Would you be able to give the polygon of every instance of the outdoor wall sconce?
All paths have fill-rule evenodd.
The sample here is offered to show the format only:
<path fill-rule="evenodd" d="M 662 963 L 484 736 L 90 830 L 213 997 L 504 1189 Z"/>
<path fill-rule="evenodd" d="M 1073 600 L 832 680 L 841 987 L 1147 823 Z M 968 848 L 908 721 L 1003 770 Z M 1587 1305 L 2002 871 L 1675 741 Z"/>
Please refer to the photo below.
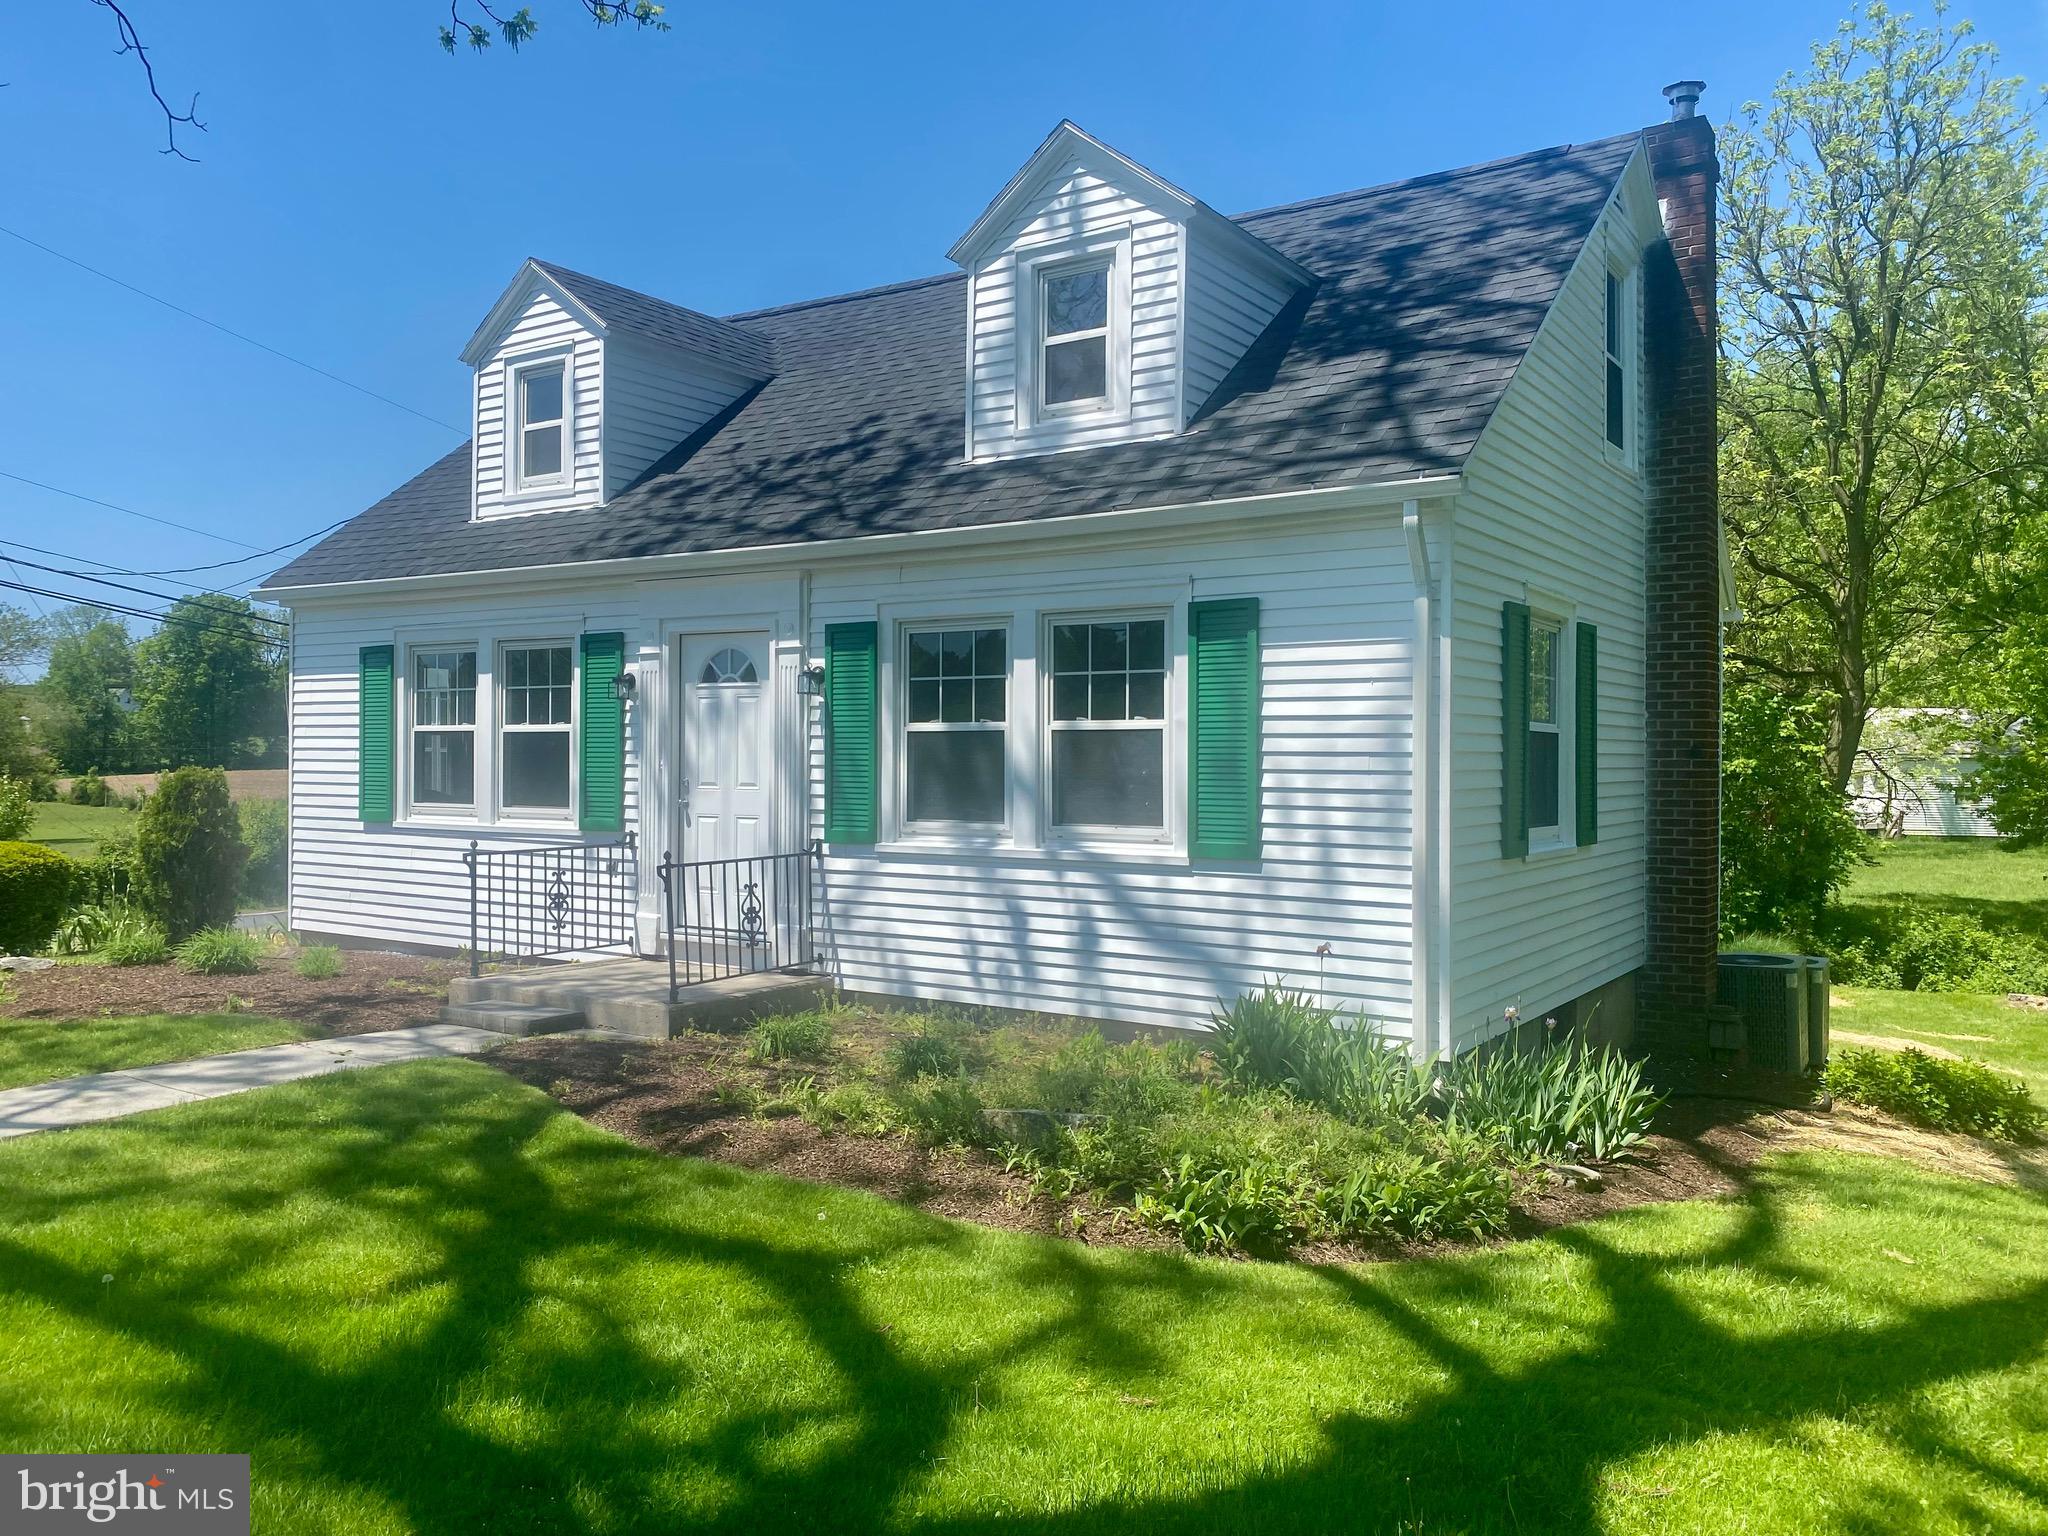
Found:
<path fill-rule="evenodd" d="M 799 674 L 798 691 L 801 697 L 822 697 L 824 690 L 825 667 L 822 663 L 814 662 L 804 667 Z"/>
<path fill-rule="evenodd" d="M 630 704 L 636 695 L 637 683 L 635 674 L 630 670 L 622 669 L 612 680 L 612 690 L 616 699 L 622 706 Z"/>

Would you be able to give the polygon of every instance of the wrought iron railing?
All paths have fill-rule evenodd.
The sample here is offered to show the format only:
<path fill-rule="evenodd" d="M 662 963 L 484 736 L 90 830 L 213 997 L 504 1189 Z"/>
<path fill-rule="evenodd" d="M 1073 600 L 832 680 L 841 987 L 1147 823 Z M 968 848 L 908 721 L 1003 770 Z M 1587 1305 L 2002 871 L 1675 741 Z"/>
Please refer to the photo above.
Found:
<path fill-rule="evenodd" d="M 614 949 L 634 952 L 638 880 L 635 834 L 629 832 L 617 842 L 548 844 L 484 850 L 474 840 L 463 856 L 469 875 L 470 921 L 469 970 L 474 977 L 485 960 L 522 960 Z"/>
<path fill-rule="evenodd" d="M 809 970 L 815 959 L 812 916 L 819 857 L 815 845 L 804 852 L 686 863 L 664 856 L 658 871 L 662 888 L 671 1002 L 682 987 L 754 973 Z"/>

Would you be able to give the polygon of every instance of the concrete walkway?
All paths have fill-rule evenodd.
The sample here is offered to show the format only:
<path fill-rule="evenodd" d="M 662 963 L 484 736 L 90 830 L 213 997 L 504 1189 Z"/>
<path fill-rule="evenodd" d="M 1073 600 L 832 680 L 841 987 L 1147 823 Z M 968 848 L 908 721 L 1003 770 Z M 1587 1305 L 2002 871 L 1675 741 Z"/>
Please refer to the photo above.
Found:
<path fill-rule="evenodd" d="M 75 1077 L 0 1092 L 0 1139 L 95 1122 L 164 1107 L 218 1097 L 351 1068 L 431 1058 L 477 1054 L 505 1041 L 503 1034 L 450 1024 L 428 1024 L 323 1040 L 299 1042 Z"/>

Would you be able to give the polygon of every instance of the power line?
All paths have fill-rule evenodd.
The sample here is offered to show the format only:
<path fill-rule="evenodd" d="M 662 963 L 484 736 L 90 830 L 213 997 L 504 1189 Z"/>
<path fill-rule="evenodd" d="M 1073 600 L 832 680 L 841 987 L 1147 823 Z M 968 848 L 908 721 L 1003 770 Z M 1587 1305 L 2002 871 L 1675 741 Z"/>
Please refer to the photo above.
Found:
<path fill-rule="evenodd" d="M 0 225 L 0 232 L 92 275 L 269 354 L 380 402 L 449 431 L 461 432 L 460 428 L 265 343 L 141 288 L 11 229 Z"/>
<path fill-rule="evenodd" d="M 83 502 L 99 506 L 152 522 L 252 550 L 257 548 L 246 542 L 190 525 L 134 509 L 6 471 L 0 469 L 0 477 Z"/>
<path fill-rule="evenodd" d="M 54 550 L 17 540 L 0 538 L 0 546 L 41 554 L 55 558 L 86 563 L 97 573 L 121 576 L 153 576 L 194 592 L 205 592 L 211 589 L 158 572 L 140 572 L 112 566 L 104 562 L 70 552 Z M 11 565 L 14 557 L 6 557 Z"/>
<path fill-rule="evenodd" d="M 110 600 L 28 585 L 23 583 L 0 580 L 0 589 L 16 590 L 34 596 L 44 596 L 70 603 L 198 631 L 232 635 L 255 641 L 261 645 L 282 649 L 286 643 L 286 637 L 257 632 L 235 625 L 215 624 L 152 611 Z"/>
<path fill-rule="evenodd" d="M 183 603 L 192 607 L 238 619 L 272 625 L 281 630 L 289 627 L 286 622 L 255 611 L 235 608 L 205 601 L 202 597 L 184 597 L 113 581 L 101 575 L 43 565 L 37 562 L 6 557 L 10 567 L 24 566 L 51 574 L 70 577 L 175 604 Z"/>
<path fill-rule="evenodd" d="M 276 555 L 341 528 L 354 519 L 351 515 L 297 539 L 251 555 L 209 564 L 144 571 L 128 571 L 119 573 L 149 577 L 169 577 L 180 574 L 216 570 L 227 566 L 243 564 L 268 556 Z M 188 583 L 177 583 L 181 585 L 192 585 Z"/>

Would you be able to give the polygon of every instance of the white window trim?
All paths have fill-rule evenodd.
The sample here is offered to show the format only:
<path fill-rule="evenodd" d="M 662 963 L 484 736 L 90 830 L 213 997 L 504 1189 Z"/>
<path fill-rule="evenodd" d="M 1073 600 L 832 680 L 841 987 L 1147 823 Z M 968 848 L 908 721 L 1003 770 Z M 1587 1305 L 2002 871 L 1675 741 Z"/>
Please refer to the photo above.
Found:
<path fill-rule="evenodd" d="M 1016 390 L 1016 426 L 1018 437 L 1055 441 L 1081 428 L 1129 420 L 1131 413 L 1131 229 L 1119 228 L 1022 249 L 1014 254 Z M 1106 335 L 1106 397 L 1099 402 L 1078 402 L 1047 407 L 1042 402 L 1042 292 L 1044 280 L 1068 269 L 1094 265 L 1107 259 L 1110 273 Z"/>
<path fill-rule="evenodd" d="M 894 623 L 889 667 L 890 707 L 884 711 L 892 760 L 891 766 L 893 839 L 907 843 L 961 847 L 1010 845 L 1014 831 L 1016 790 L 1015 741 L 1018 672 L 1013 619 L 1010 615 L 902 619 Z M 913 725 L 909 718 L 908 638 L 913 634 L 970 629 L 999 631 L 1004 637 L 1005 718 L 1000 728 L 981 723 L 930 722 Z M 913 732 L 991 731 L 998 730 L 1004 737 L 1003 813 L 1000 823 L 921 822 L 910 819 L 908 736 Z"/>
<path fill-rule="evenodd" d="M 1604 266 L 1599 319 L 1599 439 L 1604 459 L 1611 465 L 1634 475 L 1638 471 L 1640 431 L 1639 414 L 1640 373 L 1643 329 L 1637 266 L 1610 259 Z M 1617 448 L 1606 435 L 1606 375 L 1609 362 L 1619 363 L 1622 373 L 1622 415 L 1623 445 Z M 1609 353 L 1606 344 L 1606 279 L 1615 280 L 1620 318 L 1619 353 Z"/>
<path fill-rule="evenodd" d="M 531 638 L 504 638 L 496 640 L 492 654 L 491 690 L 492 708 L 492 800 L 500 825 L 573 826 L 578 820 L 580 764 L 577 747 L 581 722 L 581 664 L 577 637 L 556 635 Z M 505 717 L 505 657 L 511 650 L 567 648 L 570 659 L 570 719 L 566 726 L 509 725 Z M 502 776 L 506 757 L 500 745 L 506 734 L 566 734 L 568 740 L 569 778 L 567 805 L 560 810 L 544 807 L 512 806 L 507 803 Z"/>
<path fill-rule="evenodd" d="M 506 500 L 557 494 L 572 487 L 575 479 L 575 447 L 573 426 L 575 418 L 575 347 L 568 345 L 509 358 L 504 365 L 504 402 L 501 414 L 504 424 L 504 495 Z M 524 422 L 522 380 L 526 374 L 558 366 L 562 372 L 561 469 L 555 475 L 526 477 L 523 466 Z"/>
<path fill-rule="evenodd" d="M 1571 604 L 1537 594 L 1529 594 L 1531 635 L 1539 625 L 1555 629 L 1556 703 L 1554 729 L 1558 737 L 1558 817 L 1556 825 L 1536 825 L 1532 809 L 1528 835 L 1530 856 L 1578 852 L 1576 837 L 1576 615 Z M 1530 729 L 1541 728 L 1532 719 Z"/>
<path fill-rule="evenodd" d="M 1037 367 L 1036 393 L 1033 403 L 1034 415 L 1041 420 L 1077 416 L 1099 415 L 1113 407 L 1115 375 L 1112 338 L 1116 320 L 1115 260 L 1113 255 L 1083 256 L 1068 262 L 1042 262 L 1035 267 L 1035 300 L 1038 323 L 1031 343 Z M 1048 285 L 1057 278 L 1098 270 L 1105 275 L 1105 309 L 1103 325 L 1052 335 L 1045 332 L 1044 294 Z M 1058 403 L 1045 399 L 1048 372 L 1043 362 L 1053 346 L 1072 344 L 1099 337 L 1103 344 L 1103 386 L 1101 394 Z"/>
<path fill-rule="evenodd" d="M 1177 747 L 1182 719 L 1182 617 L 1180 604 L 1139 603 L 1085 609 L 1048 611 L 1039 614 L 1038 653 L 1042 660 L 1038 673 L 1040 815 L 1045 847 L 1057 849 L 1179 846 L 1186 760 Z M 1082 824 L 1064 825 L 1055 821 L 1054 738 L 1056 731 L 1154 730 L 1152 722 L 1056 722 L 1053 710 L 1053 630 L 1057 624 L 1164 621 L 1163 659 L 1165 667 L 1163 698 L 1164 717 L 1157 725 L 1162 737 L 1162 826 L 1156 829 Z"/>
<path fill-rule="evenodd" d="M 403 786 L 400 821 L 444 825 L 450 824 L 473 825 L 485 820 L 486 798 L 480 794 L 489 760 L 485 747 L 488 732 L 482 729 L 481 717 L 466 727 L 428 727 L 434 731 L 468 729 L 472 735 L 472 796 L 468 805 L 415 803 L 414 763 L 415 709 L 414 658 L 421 653 L 468 651 L 476 658 L 476 691 L 480 694 L 490 686 L 485 667 L 488 648 L 473 637 L 430 637 L 400 639 L 397 648 L 403 664 L 396 682 L 400 739 L 394 743 L 395 769 Z"/>

